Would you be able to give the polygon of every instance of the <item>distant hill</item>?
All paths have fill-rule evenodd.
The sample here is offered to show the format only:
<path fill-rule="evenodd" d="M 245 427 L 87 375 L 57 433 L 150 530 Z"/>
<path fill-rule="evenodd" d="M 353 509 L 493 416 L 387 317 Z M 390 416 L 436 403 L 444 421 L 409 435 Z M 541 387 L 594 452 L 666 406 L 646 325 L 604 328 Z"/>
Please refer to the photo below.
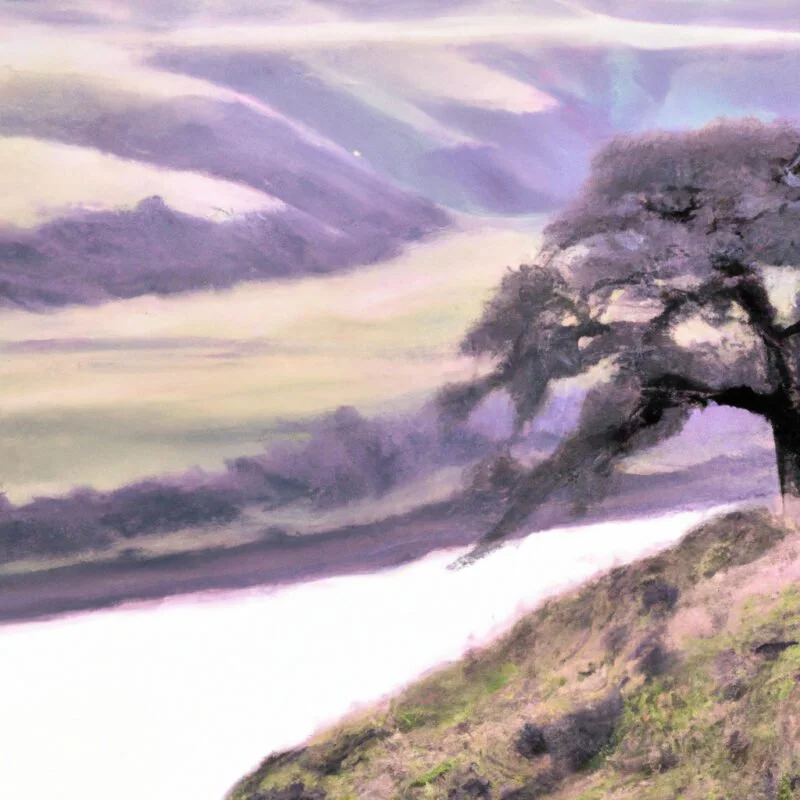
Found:
<path fill-rule="evenodd" d="M 124 2 L 106 8 L 84 0 L 73 0 L 68 11 L 48 0 L 0 8 L 2 24 L 17 24 L 36 46 L 4 50 L 0 90 L 0 136 L 63 144 L 172 173 L 213 178 L 277 201 L 271 209 L 224 221 L 181 217 L 173 202 L 102 206 L 105 213 L 65 207 L 43 227 L 18 229 L 0 218 L 0 296 L 15 304 L 43 306 L 230 285 L 237 282 L 336 270 L 380 260 L 449 223 L 447 209 L 481 215 L 529 215 L 555 209 L 574 196 L 598 147 L 614 135 L 660 128 L 696 128 L 719 116 L 792 117 L 798 114 L 787 80 L 800 66 L 795 44 L 726 32 L 729 27 L 749 26 L 749 33 L 795 25 L 797 15 L 776 0 L 727 2 L 602 0 L 523 3 L 501 0 L 487 7 L 472 0 L 407 0 L 395 4 L 364 0 L 252 3 Z M 35 196 L 39 188 L 4 161 L 11 190 Z M 717 43 L 698 47 L 688 29 L 683 46 L 678 25 L 703 25 Z M 81 179 L 56 160 L 51 180 L 70 183 Z M 557 17 L 559 24 L 541 40 L 536 31 Z M 513 20 L 524 29 L 517 37 Z"/>
<path fill-rule="evenodd" d="M 464 97 L 431 96 L 429 88 L 402 83 L 402 60 L 396 52 L 355 47 L 335 54 L 313 54 L 256 51 L 243 46 L 163 49 L 151 58 L 152 66 L 226 86 L 256 98 L 348 149 L 358 149 L 374 168 L 390 180 L 445 206 L 474 213 L 528 214 L 556 208 L 572 197 L 586 176 L 591 155 L 612 136 L 658 128 L 697 128 L 721 116 L 796 117 L 796 105 L 775 74 L 793 74 L 800 65 L 797 49 L 783 46 L 757 46 L 661 49 L 601 44 L 579 47 L 556 43 L 502 42 L 466 44 L 457 50 L 459 61 L 435 60 L 429 53 L 418 56 L 443 69 L 438 82 L 445 87 L 457 84 L 465 62 L 488 70 L 498 82 L 513 81 L 517 91 L 541 91 L 553 101 L 547 107 L 527 112 Z M 650 19 L 674 18 L 678 4 L 597 3 L 597 10 Z M 753 23 L 754 5 L 720 4 L 719 15 L 723 24 Z M 698 25 L 708 16 L 708 3 L 681 2 L 679 6 Z M 409 106 L 426 117 L 416 119 Z"/>
<path fill-rule="evenodd" d="M 223 222 L 199 218 L 171 209 L 159 196 L 145 198 L 132 210 L 77 213 L 32 229 L 0 232 L 0 297 L 8 303 L 32 308 L 94 302 L 150 294 L 167 295 L 191 290 L 227 288 L 241 281 L 299 277 L 311 274 L 329 273 L 356 265 L 369 264 L 396 254 L 403 242 L 415 240 L 444 223 L 444 216 L 420 203 L 419 214 L 387 211 L 387 230 L 366 221 L 336 229 L 310 215 L 292 208 L 270 213 L 255 212 Z"/>
<path fill-rule="evenodd" d="M 200 173 L 258 189 L 280 202 L 279 207 L 217 221 L 177 212 L 157 197 L 144 198 L 134 209 L 114 211 L 67 210 L 61 217 L 33 229 L 0 227 L 0 296 L 10 302 L 30 306 L 90 302 L 149 293 L 167 294 L 195 289 L 227 287 L 237 282 L 324 273 L 373 262 L 396 254 L 404 244 L 447 226 L 448 215 L 429 201 L 398 189 L 353 156 L 327 140 L 312 137 L 279 116 L 262 113 L 243 103 L 191 96 L 164 101 L 101 89 L 77 79 L 46 81 L 25 78 L 6 85 L 0 134 L 31 137 L 86 147 L 166 169 Z"/>

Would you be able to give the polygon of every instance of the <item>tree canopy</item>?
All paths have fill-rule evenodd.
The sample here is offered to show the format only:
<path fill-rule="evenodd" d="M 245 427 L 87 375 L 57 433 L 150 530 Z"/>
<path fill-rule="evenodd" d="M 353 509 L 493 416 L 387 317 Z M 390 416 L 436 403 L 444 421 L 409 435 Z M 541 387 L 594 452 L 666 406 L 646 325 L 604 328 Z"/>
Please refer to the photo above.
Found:
<path fill-rule="evenodd" d="M 581 195 L 546 227 L 541 251 L 535 263 L 510 270 L 461 345 L 464 353 L 491 358 L 492 369 L 472 382 L 445 387 L 439 399 L 448 414 L 465 418 L 490 393 L 505 390 L 513 401 L 519 431 L 540 412 L 552 382 L 585 374 L 592 381 L 576 428 L 547 459 L 532 467 L 515 485 L 502 518 L 483 539 L 476 555 L 511 533 L 553 492 L 607 477 L 620 459 L 679 431 L 693 410 L 715 404 L 743 409 L 766 418 L 773 430 L 785 511 L 800 507 L 800 389 L 798 385 L 800 245 L 800 131 L 788 124 L 747 121 L 722 121 L 693 132 L 656 133 L 615 139 L 596 156 Z"/>

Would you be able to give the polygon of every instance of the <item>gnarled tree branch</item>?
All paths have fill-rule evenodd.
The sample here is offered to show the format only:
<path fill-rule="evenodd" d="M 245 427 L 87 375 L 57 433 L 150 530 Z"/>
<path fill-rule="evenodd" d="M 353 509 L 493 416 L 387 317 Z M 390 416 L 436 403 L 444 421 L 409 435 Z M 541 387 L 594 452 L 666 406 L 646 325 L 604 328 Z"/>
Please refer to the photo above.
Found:
<path fill-rule="evenodd" d="M 761 393 L 748 386 L 736 386 L 723 389 L 715 389 L 700 382 L 678 375 L 668 373 L 646 383 L 642 388 L 643 395 L 648 395 L 659 400 L 666 405 L 691 405 L 704 408 L 711 403 L 718 405 L 739 408 L 768 418 L 775 403 L 775 393 Z"/>
<path fill-rule="evenodd" d="M 498 523 L 485 535 L 471 552 L 455 563 L 456 569 L 465 566 L 486 555 L 497 547 L 501 541 L 513 533 L 533 511 L 547 501 L 556 491 L 573 483 L 588 469 L 598 471 L 609 467 L 632 449 L 634 439 L 638 433 L 661 422 L 665 411 L 678 403 L 666 401 L 664 394 L 643 394 L 632 414 L 623 423 L 590 433 L 579 431 L 562 444 L 552 456 L 536 466 L 522 478 L 513 491 L 508 508 Z"/>
<path fill-rule="evenodd" d="M 784 340 L 792 337 L 800 333 L 800 319 L 798 321 L 785 328 L 781 329 L 778 333 L 778 339 Z"/>
<path fill-rule="evenodd" d="M 488 554 L 517 529 L 531 513 L 543 504 L 557 491 L 575 482 L 579 476 L 589 470 L 597 471 L 608 468 L 635 449 L 635 439 L 638 434 L 660 423 L 668 409 L 678 408 L 705 407 L 712 403 L 742 409 L 768 417 L 774 402 L 773 395 L 760 393 L 747 386 L 739 386 L 716 389 L 679 375 L 665 374 L 642 385 L 640 399 L 630 416 L 623 422 L 593 433 L 578 432 L 562 444 L 555 454 L 530 470 L 519 483 L 512 494 L 508 508 L 498 523 L 486 534 L 469 554 L 456 563 L 456 567 L 465 566 Z"/>

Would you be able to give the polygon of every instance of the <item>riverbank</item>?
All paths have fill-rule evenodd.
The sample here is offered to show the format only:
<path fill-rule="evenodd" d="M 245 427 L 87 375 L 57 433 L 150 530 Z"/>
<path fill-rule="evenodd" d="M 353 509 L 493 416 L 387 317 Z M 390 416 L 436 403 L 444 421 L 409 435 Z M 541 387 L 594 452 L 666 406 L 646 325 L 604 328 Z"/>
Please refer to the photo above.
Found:
<path fill-rule="evenodd" d="M 129 602 L 162 600 L 169 597 L 203 592 L 273 586 L 389 568 L 420 558 L 432 550 L 467 546 L 480 536 L 482 530 L 464 517 L 451 514 L 449 504 L 436 504 L 401 516 L 374 523 L 352 526 L 306 536 L 289 536 L 252 542 L 238 546 L 177 553 L 141 560 L 99 561 L 0 577 L 0 623 L 19 622 L 77 612 L 103 609 Z"/>
<path fill-rule="evenodd" d="M 189 595 L 0 628 L 0 684 L 3 688 L 0 748 L 7 756 L 0 777 L 0 796 L 93 800 L 131 800 L 220 799 L 239 777 L 255 767 L 266 753 L 297 746 L 315 732 L 359 708 L 396 692 L 429 670 L 459 658 L 471 648 L 494 639 L 528 609 L 602 571 L 670 545 L 711 512 L 694 512 L 547 530 L 501 549 L 463 571 L 447 568 L 465 549 L 444 550 L 395 568 L 369 574 L 343 575 L 287 585 Z"/>
<path fill-rule="evenodd" d="M 357 523 L 301 535 L 272 536 L 267 528 L 262 538 L 239 545 L 192 550 L 151 557 L 91 561 L 0 576 L 0 625 L 78 612 L 104 609 L 131 602 L 152 601 L 201 592 L 277 586 L 336 576 L 373 572 L 412 562 L 436 550 L 470 547 L 484 534 L 489 523 L 451 498 L 377 521 Z M 688 510 L 741 502 L 770 506 L 772 495 L 763 493 L 773 479 L 767 473 L 750 484 L 762 488 L 762 493 L 746 492 L 744 486 L 728 479 L 729 469 L 721 470 L 712 465 L 669 475 L 625 476 L 612 495 L 577 521 L 569 507 L 552 504 L 541 510 L 520 535 L 562 526 L 627 520 L 666 513 L 675 509 Z"/>

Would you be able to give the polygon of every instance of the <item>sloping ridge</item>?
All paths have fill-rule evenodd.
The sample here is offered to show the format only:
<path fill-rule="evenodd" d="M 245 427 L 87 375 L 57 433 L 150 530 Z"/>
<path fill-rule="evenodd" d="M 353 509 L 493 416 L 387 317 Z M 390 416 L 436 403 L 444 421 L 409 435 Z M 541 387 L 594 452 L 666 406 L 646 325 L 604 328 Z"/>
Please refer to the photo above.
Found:
<path fill-rule="evenodd" d="M 395 255 L 404 246 L 448 225 L 448 214 L 427 200 L 405 193 L 331 142 L 328 147 L 280 117 L 261 112 L 244 102 L 190 96 L 163 100 L 145 98 L 127 91 L 113 92 L 77 78 L 66 77 L 54 84 L 21 77 L 7 92 L 0 91 L 4 105 L 0 135 L 32 137 L 84 147 L 165 169 L 200 173 L 264 191 L 284 205 L 281 209 L 249 214 L 222 222 L 196 218 L 169 208 L 160 198 L 146 198 L 133 210 L 71 213 L 33 229 L 0 228 L 0 296 L 20 305 L 62 305 L 152 293 L 168 294 L 196 289 L 226 287 L 243 280 L 258 280 L 332 271 L 370 263 Z"/>
<path fill-rule="evenodd" d="M 296 750 L 271 756 L 229 793 L 232 800 L 343 800 L 357 798 L 426 798 L 516 800 L 550 797 L 565 800 L 708 798 L 790 800 L 800 785 L 797 702 L 800 697 L 800 565 L 797 536 L 764 511 L 739 511 L 698 526 L 671 550 L 611 572 L 582 588 L 547 603 L 523 619 L 497 643 L 427 677 L 388 702 L 343 723 Z"/>

